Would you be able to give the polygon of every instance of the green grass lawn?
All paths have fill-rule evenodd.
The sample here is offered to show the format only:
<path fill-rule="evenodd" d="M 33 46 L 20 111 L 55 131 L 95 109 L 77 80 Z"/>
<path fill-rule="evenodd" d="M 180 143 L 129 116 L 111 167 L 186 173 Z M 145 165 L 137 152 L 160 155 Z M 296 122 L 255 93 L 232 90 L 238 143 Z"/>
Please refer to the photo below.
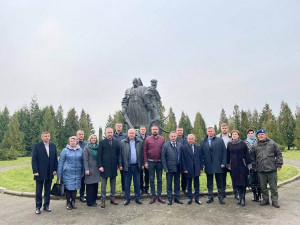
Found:
<path fill-rule="evenodd" d="M 4 161 L 0 161 L 0 168 L 3 167 L 18 165 L 29 163 L 31 163 L 31 157 L 20 157 L 15 160 Z"/>
<path fill-rule="evenodd" d="M 33 177 L 31 166 L 24 166 L 26 167 L 18 168 L 14 169 L 0 173 L 0 186 L 13 190 L 31 192 L 35 192 L 35 183 Z M 278 172 L 278 181 L 280 182 L 291 178 L 299 173 L 295 167 L 288 165 L 283 165 L 282 170 Z M 206 191 L 206 175 L 204 174 L 200 176 L 200 192 Z M 121 177 L 119 174 L 117 177 L 117 182 L 116 191 L 121 194 Z M 228 174 L 227 179 L 227 189 L 232 189 L 230 176 Z M 163 173 L 163 192 L 166 192 L 166 177 Z M 107 192 L 110 192 L 110 187 L 108 181 Z M 99 186 L 99 194 L 100 192 L 100 184 Z M 133 183 L 132 185 L 132 192 L 133 190 Z M 55 182 L 55 180 L 52 181 Z M 216 185 L 213 186 L 216 187 Z"/>
<path fill-rule="evenodd" d="M 284 152 L 282 152 L 283 158 L 284 159 L 296 159 L 300 160 L 300 150 L 288 150 Z"/>

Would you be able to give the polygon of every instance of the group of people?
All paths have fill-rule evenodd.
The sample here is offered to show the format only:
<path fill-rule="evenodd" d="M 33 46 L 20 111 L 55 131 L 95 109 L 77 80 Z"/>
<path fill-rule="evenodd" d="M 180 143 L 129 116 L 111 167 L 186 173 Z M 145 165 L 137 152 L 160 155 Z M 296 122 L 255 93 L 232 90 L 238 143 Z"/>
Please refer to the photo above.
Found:
<path fill-rule="evenodd" d="M 110 204 L 119 205 L 115 198 L 117 170 L 120 169 L 122 190 L 125 198 L 123 205 L 128 205 L 131 201 L 130 190 L 132 179 L 133 181 L 135 202 L 142 205 L 141 194 L 146 193 L 151 195 L 149 204 L 157 202 L 170 205 L 174 203 L 183 204 L 180 198 L 180 185 L 182 190 L 188 197 L 188 205 L 192 204 L 193 200 L 200 205 L 200 174 L 206 172 L 208 194 L 206 203 L 214 203 L 213 180 L 215 176 L 218 191 L 217 196 L 220 204 L 225 204 L 226 192 L 226 181 L 227 171 L 231 176 L 234 193 L 239 205 L 245 206 L 246 187 L 250 185 L 254 196 L 252 201 L 260 201 L 262 192 L 261 206 L 270 205 L 267 184 L 270 184 L 272 205 L 279 209 L 277 185 L 277 170 L 280 170 L 283 163 L 282 154 L 276 143 L 267 137 L 266 129 L 257 130 L 255 138 L 255 131 L 250 129 L 247 133 L 247 141 L 240 140 L 240 131 L 234 130 L 229 133 L 227 124 L 221 124 L 221 134 L 216 135 L 213 127 L 207 127 L 207 136 L 200 141 L 200 145 L 195 145 L 195 137 L 192 133 L 187 136 L 183 135 L 183 129 L 179 127 L 170 133 L 167 142 L 159 133 L 159 127 L 154 124 L 151 128 L 151 135 L 147 135 L 146 126 L 141 126 L 138 132 L 134 129 L 129 129 L 126 134 L 122 132 L 122 123 L 117 123 L 115 129 L 108 127 L 105 131 L 105 138 L 99 142 L 97 137 L 94 133 L 88 138 L 88 142 L 84 142 L 84 132 L 79 130 L 75 136 L 70 137 L 67 146 L 62 150 L 58 162 L 56 146 L 50 142 L 50 132 L 43 132 L 41 136 L 42 141 L 34 145 L 32 153 L 32 166 L 34 178 L 36 182 L 36 213 L 40 215 L 42 204 L 42 191 L 44 186 L 44 199 L 43 210 L 49 213 L 50 193 L 52 180 L 56 174 L 57 179 L 61 179 L 66 188 L 67 210 L 77 209 L 75 201 L 77 190 L 80 190 L 80 201 L 86 202 L 89 207 L 97 207 L 98 184 L 101 180 L 101 208 L 106 208 L 106 189 L 108 178 L 110 182 Z M 162 176 L 164 170 L 166 176 L 167 202 L 162 197 Z M 84 195 L 86 185 L 86 200 Z"/>

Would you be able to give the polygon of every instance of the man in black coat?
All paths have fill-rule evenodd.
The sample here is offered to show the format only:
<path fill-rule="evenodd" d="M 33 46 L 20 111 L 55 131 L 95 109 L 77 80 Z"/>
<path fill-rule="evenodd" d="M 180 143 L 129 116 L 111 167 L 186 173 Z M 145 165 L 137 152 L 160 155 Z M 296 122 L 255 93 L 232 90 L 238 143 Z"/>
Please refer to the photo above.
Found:
<path fill-rule="evenodd" d="M 213 177 L 215 174 L 216 183 L 217 183 L 219 203 L 221 204 L 225 204 L 224 200 L 223 191 L 223 174 L 227 159 L 227 151 L 224 143 L 221 138 L 215 136 L 215 130 L 211 127 L 207 127 L 207 136 L 201 140 L 200 144 L 200 148 L 201 152 L 206 175 L 207 176 L 207 180 L 208 198 L 207 203 L 212 203 L 214 198 L 213 193 Z"/>
<path fill-rule="evenodd" d="M 193 197 L 192 190 L 192 181 L 194 181 L 195 198 L 195 202 L 200 205 L 201 201 L 199 200 L 199 196 L 200 184 L 199 177 L 203 170 L 202 160 L 201 156 L 200 147 L 194 144 L 195 140 L 195 136 L 193 134 L 189 134 L 187 139 L 189 144 L 182 146 L 181 157 L 181 165 L 182 169 L 186 175 L 187 178 L 188 194 L 189 201 L 188 202 L 189 206 L 192 202 Z"/>
<path fill-rule="evenodd" d="M 146 194 L 150 194 L 149 187 L 149 170 L 146 168 L 145 168 L 141 171 L 140 176 L 140 188 L 141 194 L 146 193 Z M 146 132 L 146 128 L 145 126 L 141 126 L 139 132 L 140 130 L 140 134 L 137 137 L 143 141 L 143 143 L 148 136 Z M 145 182 L 145 186 L 144 184 Z"/>
<path fill-rule="evenodd" d="M 87 144 L 86 140 L 85 142 L 84 139 L 84 132 L 83 130 L 79 130 L 76 132 L 76 136 L 78 139 L 78 143 L 80 147 L 82 150 L 82 152 Z M 86 202 L 86 200 L 84 196 L 86 184 L 85 186 L 85 176 L 83 176 L 82 178 L 81 176 L 81 180 L 80 195 L 80 201 L 82 202 Z"/>
<path fill-rule="evenodd" d="M 169 136 L 169 141 L 163 144 L 162 150 L 161 159 L 164 170 L 166 172 L 167 188 L 168 205 L 172 205 L 173 196 L 172 193 L 172 189 L 173 177 L 174 179 L 174 195 L 175 199 L 174 202 L 179 204 L 183 204 L 183 203 L 180 199 L 180 171 L 181 149 L 182 145 L 176 141 L 177 136 L 176 132 L 171 132 Z"/>
<path fill-rule="evenodd" d="M 50 193 L 52 181 L 57 172 L 58 161 L 57 158 L 57 152 L 56 145 L 50 142 L 50 132 L 43 132 L 41 135 L 42 142 L 36 143 L 33 148 L 32 155 L 32 167 L 34 178 L 36 181 L 36 209 L 35 214 L 41 214 L 40 208 L 42 207 L 42 192 L 44 186 L 44 202 L 43 209 L 47 212 L 51 212 L 51 209 L 49 208 L 50 200 Z"/>
<path fill-rule="evenodd" d="M 119 156 L 119 143 L 117 139 L 113 138 L 113 129 L 111 128 L 106 128 L 105 134 L 106 138 L 102 140 L 99 144 L 98 151 L 98 165 L 102 179 L 101 188 L 101 208 L 105 208 L 106 192 L 107 181 L 109 177 L 110 179 L 111 194 L 110 197 L 110 203 L 114 205 L 118 205 L 118 204 L 115 199 L 115 195 L 116 181 L 117 172 Z"/>

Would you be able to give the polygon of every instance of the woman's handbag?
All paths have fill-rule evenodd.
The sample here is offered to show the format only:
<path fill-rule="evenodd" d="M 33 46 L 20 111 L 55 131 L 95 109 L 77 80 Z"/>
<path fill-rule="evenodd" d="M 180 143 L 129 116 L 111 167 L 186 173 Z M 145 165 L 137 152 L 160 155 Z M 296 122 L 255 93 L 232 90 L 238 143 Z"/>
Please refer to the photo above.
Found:
<path fill-rule="evenodd" d="M 61 183 L 61 179 L 57 179 L 56 183 L 54 184 L 50 193 L 51 195 L 58 196 L 64 196 L 65 194 L 65 185 Z"/>

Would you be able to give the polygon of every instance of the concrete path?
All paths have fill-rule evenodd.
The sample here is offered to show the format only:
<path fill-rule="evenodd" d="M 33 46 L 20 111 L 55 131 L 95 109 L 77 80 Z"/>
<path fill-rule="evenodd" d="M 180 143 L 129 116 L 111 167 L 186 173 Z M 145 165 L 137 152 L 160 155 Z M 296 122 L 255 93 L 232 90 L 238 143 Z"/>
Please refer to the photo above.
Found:
<path fill-rule="evenodd" d="M 220 205 L 215 197 L 215 203 L 209 204 L 205 203 L 206 198 L 201 198 L 202 204 L 201 206 L 195 204 L 187 205 L 187 199 L 183 199 L 184 205 L 173 204 L 172 206 L 164 205 L 157 203 L 149 206 L 148 199 L 144 199 L 144 204 L 140 206 L 132 200 L 129 206 L 123 206 L 121 201 L 119 200 L 120 205 L 116 206 L 108 204 L 104 210 L 99 206 L 95 208 L 87 207 L 85 203 L 78 202 L 78 209 L 69 211 L 65 208 L 65 200 L 55 200 L 51 201 L 51 208 L 54 210 L 50 213 L 43 212 L 39 215 L 34 215 L 35 205 L 35 199 L 8 195 L 0 193 L 0 224 L 77 224 L 99 224 L 103 225 L 114 224 L 146 225 L 151 224 L 157 225 L 164 224 L 183 224 L 187 225 L 212 224 L 284 224 L 300 224 L 300 179 L 284 186 L 279 189 L 279 201 L 281 208 L 277 209 L 271 206 L 259 207 L 259 203 L 251 201 L 252 196 L 250 193 L 246 195 L 246 207 L 237 206 L 235 201 L 232 195 L 227 197 L 225 205 Z M 285 160 L 286 163 L 300 167 L 300 160 Z"/>
<path fill-rule="evenodd" d="M 27 166 L 32 164 L 28 163 L 25 163 L 27 164 L 22 164 L 18 165 L 10 166 L 1 167 L 0 170 L 0 172 L 3 172 L 8 170 L 17 168 Z"/>

